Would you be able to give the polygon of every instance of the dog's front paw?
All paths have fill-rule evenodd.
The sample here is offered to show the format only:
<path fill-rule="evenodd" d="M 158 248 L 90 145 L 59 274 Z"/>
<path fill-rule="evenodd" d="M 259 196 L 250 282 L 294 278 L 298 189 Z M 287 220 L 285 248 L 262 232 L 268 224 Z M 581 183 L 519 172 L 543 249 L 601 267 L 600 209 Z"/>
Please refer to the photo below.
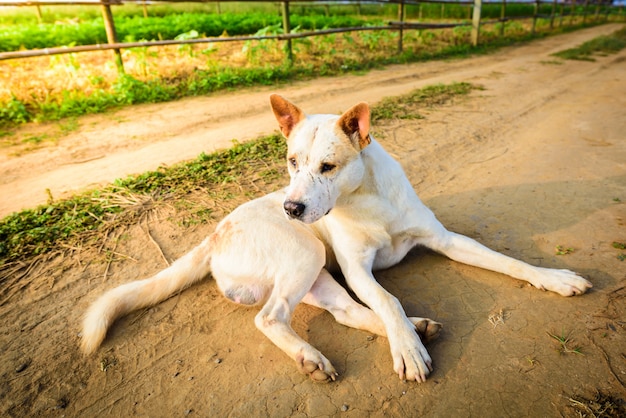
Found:
<path fill-rule="evenodd" d="M 427 318 L 409 317 L 408 319 L 412 322 L 416 330 L 422 341 L 426 343 L 431 341 L 437 339 L 443 326 L 442 324 Z"/>
<path fill-rule="evenodd" d="M 335 381 L 338 375 L 334 368 L 328 359 L 326 359 L 321 353 L 304 349 L 296 356 L 296 362 L 298 369 L 301 373 L 306 374 L 315 382 L 325 383 L 331 381 Z"/>
<path fill-rule="evenodd" d="M 579 295 L 584 293 L 593 286 L 592 283 L 573 272 L 565 269 L 560 270 L 554 269 L 540 268 L 538 278 L 531 283 L 539 289 L 552 291 L 560 294 L 563 296 L 568 296 Z"/>
<path fill-rule="evenodd" d="M 399 376 L 401 380 L 424 382 L 432 370 L 432 361 L 430 356 L 417 335 L 413 332 L 411 336 L 406 336 L 395 341 L 390 341 L 394 369 Z"/>

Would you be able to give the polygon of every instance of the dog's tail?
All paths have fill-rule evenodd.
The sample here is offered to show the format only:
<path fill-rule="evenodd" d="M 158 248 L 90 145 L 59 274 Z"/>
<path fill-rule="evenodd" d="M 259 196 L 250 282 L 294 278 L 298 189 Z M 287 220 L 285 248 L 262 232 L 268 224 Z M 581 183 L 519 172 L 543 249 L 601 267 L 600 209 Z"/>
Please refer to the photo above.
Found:
<path fill-rule="evenodd" d="M 168 298 L 177 292 L 191 285 L 195 282 L 207 276 L 210 272 L 212 237 L 211 235 L 198 246 L 175 262 L 169 267 L 150 278 L 125 284 L 108 291 L 93 303 L 87 311 L 83 321 L 81 348 L 85 354 L 90 354 L 98 348 L 106 336 L 109 326 L 118 318 L 137 309 L 152 306 Z"/>

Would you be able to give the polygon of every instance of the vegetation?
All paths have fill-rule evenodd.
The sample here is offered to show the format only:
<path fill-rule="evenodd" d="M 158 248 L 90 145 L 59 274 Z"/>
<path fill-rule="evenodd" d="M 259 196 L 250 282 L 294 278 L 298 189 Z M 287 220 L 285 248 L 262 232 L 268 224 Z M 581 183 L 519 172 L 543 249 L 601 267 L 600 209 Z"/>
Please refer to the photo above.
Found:
<path fill-rule="evenodd" d="M 601 36 L 584 43 L 577 47 L 558 52 L 552 55 L 565 59 L 591 61 L 595 61 L 594 55 L 606 55 L 616 53 L 620 51 L 626 47 L 626 26 L 610 35 L 605 36 Z"/>
<path fill-rule="evenodd" d="M 104 189 L 94 190 L 63 200 L 55 201 L 51 198 L 47 204 L 31 209 L 15 213 L 0 220 L 0 267 L 22 259 L 45 253 L 65 245 L 79 245 L 91 237 L 136 217 L 137 213 L 156 202 L 172 198 L 181 199 L 195 190 L 214 191 L 229 184 L 242 184 L 243 180 L 256 175 L 271 181 L 282 175 L 282 162 L 286 153 L 285 141 L 278 135 L 272 135 L 245 143 L 237 143 L 230 149 L 208 155 L 202 154 L 194 160 L 169 167 L 161 167 L 153 171 L 119 180 Z M 473 87 L 466 83 L 456 83 L 448 85 L 431 86 L 410 93 L 405 96 L 384 99 L 384 111 L 374 105 L 372 112 L 379 120 L 385 118 L 406 117 L 407 112 L 406 103 L 409 98 L 413 113 L 420 107 L 430 107 L 442 104 L 460 95 L 468 94 Z"/>
<path fill-rule="evenodd" d="M 278 14 L 253 13 L 239 14 L 225 14 L 183 13 L 162 16 L 146 17 L 136 15 L 115 17 L 115 25 L 118 38 L 124 40 L 144 40 L 174 39 L 181 34 L 194 31 L 204 37 L 217 37 L 226 33 L 231 36 L 253 34 L 266 27 L 282 23 L 282 17 Z M 61 46 L 88 45 L 106 43 L 107 39 L 102 18 L 98 18 L 61 25 L 55 22 L 53 23 L 10 25 L 5 26 L 0 33 L 0 51 L 16 51 L 20 49 L 41 49 Z M 329 17 L 317 15 L 309 16 L 291 15 L 292 26 L 307 30 L 327 28 L 361 26 L 367 23 L 367 19 L 351 16 L 335 16 Z"/>
<path fill-rule="evenodd" d="M 110 51 L 62 55 L 0 62 L 0 143 L 16 143 L 10 136 L 15 125 L 33 121 L 41 122 L 100 112 L 130 104 L 167 101 L 235 87 L 278 83 L 298 79 L 366 70 L 388 64 L 412 62 L 437 58 L 459 57 L 489 51 L 501 46 L 545 35 L 548 25 L 543 19 L 534 35 L 529 34 L 528 25 L 515 21 L 505 22 L 505 36 L 500 35 L 500 24 L 484 26 L 481 32 L 481 48 L 469 47 L 469 27 L 432 31 L 404 31 L 402 54 L 389 53 L 397 49 L 398 31 L 368 31 L 350 34 L 321 36 L 293 41 L 295 56 L 293 63 L 286 61 L 282 42 L 270 40 L 241 43 L 190 45 L 128 49 L 123 51 L 126 74 L 119 76 Z M 206 3 L 150 6 L 146 17 L 141 6 L 126 5 L 114 8 L 118 38 L 128 41 L 183 38 L 187 39 L 208 36 L 248 34 L 276 34 L 282 32 L 280 11 L 273 3 Z M 85 7 L 45 7 L 39 23 L 32 8 L 22 8 L 10 13 L 0 8 L 0 51 L 98 43 L 106 41 L 99 8 Z M 397 18 L 397 6 L 389 4 L 332 6 L 332 17 L 325 6 L 292 6 L 291 22 L 295 32 L 308 29 L 385 24 Z M 422 4 L 406 6 L 408 20 L 468 19 L 470 9 L 465 5 Z M 507 16 L 531 15 L 533 5 L 511 4 L 507 6 Z M 484 5 L 483 17 L 499 17 L 500 5 Z M 570 30 L 573 26 L 564 27 L 559 30 Z"/>
<path fill-rule="evenodd" d="M 372 121 L 395 118 L 402 119 L 419 119 L 424 118 L 415 109 L 416 106 L 423 107 L 434 107 L 442 104 L 457 96 L 467 95 L 470 91 L 480 88 L 469 83 L 462 82 L 449 85 L 435 85 L 416 90 L 399 97 L 387 97 L 371 109 L 371 117 Z"/>

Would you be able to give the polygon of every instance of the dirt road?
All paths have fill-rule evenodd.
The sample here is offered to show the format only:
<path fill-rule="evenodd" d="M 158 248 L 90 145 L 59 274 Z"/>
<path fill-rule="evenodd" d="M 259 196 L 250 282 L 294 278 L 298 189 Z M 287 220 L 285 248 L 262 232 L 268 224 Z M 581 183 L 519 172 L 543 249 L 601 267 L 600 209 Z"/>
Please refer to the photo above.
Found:
<path fill-rule="evenodd" d="M 441 338 L 429 346 L 436 370 L 425 384 L 403 383 L 393 374 L 387 341 L 334 323 L 330 314 L 307 306 L 297 307 L 293 328 L 328 356 L 342 376 L 331 385 L 316 385 L 297 373 L 294 365 L 253 327 L 254 311 L 225 302 L 212 281 L 205 281 L 156 307 L 120 320 L 96 355 L 84 359 L 77 350 L 80 317 L 90 302 L 110 287 L 155 273 L 164 265 L 154 244 L 156 240 L 168 259 L 177 258 L 199 242 L 215 225 L 182 228 L 174 215 L 151 219 L 116 236 L 115 246 L 99 258 L 76 250 L 72 256 L 33 266 L 27 276 L 3 283 L 0 305 L 2 323 L 0 363 L 0 414 L 4 416 L 335 416 L 478 416 L 482 417 L 577 416 L 571 398 L 591 398 L 599 391 L 616 402 L 626 399 L 626 260 L 614 242 L 626 243 L 626 51 L 591 62 L 559 61 L 549 55 L 618 29 L 620 25 L 605 25 L 551 38 L 472 59 L 398 66 L 362 75 L 313 80 L 272 89 L 261 88 L 161 105 L 146 105 L 80 120 L 81 128 L 54 146 L 19 157 L 2 156 L 0 174 L 1 215 L 45 201 L 47 187 L 56 195 L 226 147 L 231 139 L 245 140 L 275 129 L 267 102 L 268 92 L 277 90 L 310 112 L 338 112 L 363 99 L 370 102 L 440 82 L 465 81 L 484 86 L 466 99 L 439 109 L 424 109 L 424 120 L 392 121 L 373 127 L 381 143 L 401 161 L 419 194 L 449 228 L 471 236 L 497 250 L 540 266 L 574 269 L 590 279 L 595 287 L 583 297 L 567 298 L 539 291 L 507 277 L 454 263 L 427 251 L 413 251 L 401 265 L 376 274 L 382 284 L 399 299 L 410 315 L 428 316 L 445 324 Z M 558 245 L 568 254 L 556 255 Z"/>

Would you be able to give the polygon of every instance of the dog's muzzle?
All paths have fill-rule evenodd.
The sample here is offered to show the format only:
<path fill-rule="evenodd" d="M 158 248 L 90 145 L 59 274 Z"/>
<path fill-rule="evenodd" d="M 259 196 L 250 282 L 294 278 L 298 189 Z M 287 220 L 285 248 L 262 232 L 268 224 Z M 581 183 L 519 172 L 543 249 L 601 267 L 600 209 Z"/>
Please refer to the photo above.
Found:
<path fill-rule="evenodd" d="M 305 210 L 306 206 L 299 202 L 289 201 L 285 201 L 283 206 L 286 214 L 290 217 L 296 219 L 300 218 L 303 214 Z"/>

